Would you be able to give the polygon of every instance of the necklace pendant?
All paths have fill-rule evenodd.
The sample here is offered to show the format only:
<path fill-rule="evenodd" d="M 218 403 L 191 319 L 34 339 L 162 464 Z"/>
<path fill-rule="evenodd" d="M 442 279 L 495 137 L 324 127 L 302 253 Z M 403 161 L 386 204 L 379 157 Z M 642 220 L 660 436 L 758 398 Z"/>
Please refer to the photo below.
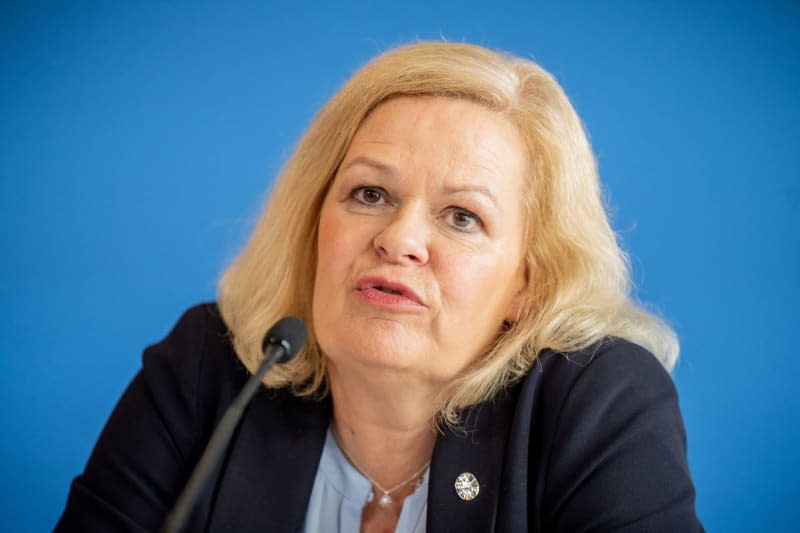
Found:
<path fill-rule="evenodd" d="M 384 493 L 380 498 L 378 502 L 378 503 L 381 508 L 385 508 L 390 506 L 391 505 L 393 501 L 391 497 L 388 493 Z"/>

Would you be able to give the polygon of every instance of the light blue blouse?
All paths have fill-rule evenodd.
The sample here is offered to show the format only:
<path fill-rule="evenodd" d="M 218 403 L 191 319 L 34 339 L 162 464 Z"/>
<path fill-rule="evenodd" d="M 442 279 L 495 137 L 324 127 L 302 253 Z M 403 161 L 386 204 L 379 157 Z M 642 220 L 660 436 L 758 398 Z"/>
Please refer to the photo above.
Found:
<path fill-rule="evenodd" d="M 373 498 L 372 483 L 350 464 L 338 446 L 330 428 L 327 432 L 322 454 L 316 475 L 305 519 L 304 533 L 357 533 L 360 529 L 362 508 Z M 429 471 L 429 467 L 424 473 L 422 482 L 412 494 L 405 498 L 395 533 L 425 533 Z"/>

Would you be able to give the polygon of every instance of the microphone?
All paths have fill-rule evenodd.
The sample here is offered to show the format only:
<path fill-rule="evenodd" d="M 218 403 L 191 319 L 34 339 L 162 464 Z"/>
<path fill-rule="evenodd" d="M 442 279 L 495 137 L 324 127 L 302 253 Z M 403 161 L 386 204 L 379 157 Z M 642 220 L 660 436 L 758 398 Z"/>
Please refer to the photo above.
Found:
<path fill-rule="evenodd" d="M 216 470 L 246 407 L 261 384 L 264 375 L 276 363 L 286 363 L 296 356 L 306 339 L 306 330 L 301 320 L 291 315 L 279 320 L 266 334 L 262 343 L 264 356 L 257 370 L 249 379 L 226 411 L 213 433 L 198 463 L 171 511 L 166 518 L 162 529 L 163 533 L 180 533 L 185 527 L 190 513 L 212 473 Z"/>
<path fill-rule="evenodd" d="M 262 350 L 265 354 L 271 346 L 279 346 L 283 351 L 273 362 L 280 364 L 286 363 L 295 357 L 306 340 L 306 330 L 301 320 L 292 316 L 288 316 L 281 319 L 268 331 L 263 340 L 262 345 Z"/>

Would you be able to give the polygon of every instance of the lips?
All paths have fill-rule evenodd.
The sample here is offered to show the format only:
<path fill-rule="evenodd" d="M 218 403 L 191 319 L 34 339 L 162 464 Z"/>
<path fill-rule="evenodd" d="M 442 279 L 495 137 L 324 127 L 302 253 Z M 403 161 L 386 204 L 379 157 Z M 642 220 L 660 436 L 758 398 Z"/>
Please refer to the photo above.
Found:
<path fill-rule="evenodd" d="M 366 277 L 359 280 L 356 285 L 356 290 L 360 292 L 363 297 L 375 303 L 390 305 L 404 305 L 423 306 L 421 298 L 409 287 L 401 283 L 391 281 L 381 277 Z"/>

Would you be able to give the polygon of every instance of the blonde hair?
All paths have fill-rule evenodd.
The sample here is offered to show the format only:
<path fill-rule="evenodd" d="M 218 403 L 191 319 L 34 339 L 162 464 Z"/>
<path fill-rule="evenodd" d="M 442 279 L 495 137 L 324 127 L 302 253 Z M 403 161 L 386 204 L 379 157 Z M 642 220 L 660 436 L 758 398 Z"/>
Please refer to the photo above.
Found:
<path fill-rule="evenodd" d="M 283 169 L 246 247 L 222 276 L 218 289 L 219 305 L 240 360 L 253 373 L 261 357 L 261 342 L 265 331 L 279 318 L 289 313 L 301 317 L 309 328 L 308 342 L 295 361 L 274 369 L 263 381 L 268 387 L 291 387 L 296 395 L 324 394 L 327 390 L 325 358 L 315 339 L 310 313 L 316 268 L 317 227 L 322 201 L 357 129 L 373 109 L 392 96 L 427 95 L 470 99 L 507 117 L 514 124 L 529 153 L 530 169 L 528 194 L 524 200 L 528 216 L 526 265 L 529 287 L 518 320 L 503 330 L 484 356 L 480 357 L 451 384 L 440 411 L 445 420 L 456 421 L 458 409 L 490 398 L 501 388 L 525 375 L 545 348 L 564 353 L 580 350 L 608 337 L 621 337 L 648 348 L 669 371 L 679 355 L 676 335 L 660 320 L 631 301 L 628 258 L 620 248 L 605 211 L 594 157 L 580 120 L 557 81 L 536 63 L 473 45 L 426 41 L 390 50 L 360 69 L 317 115 Z"/>

